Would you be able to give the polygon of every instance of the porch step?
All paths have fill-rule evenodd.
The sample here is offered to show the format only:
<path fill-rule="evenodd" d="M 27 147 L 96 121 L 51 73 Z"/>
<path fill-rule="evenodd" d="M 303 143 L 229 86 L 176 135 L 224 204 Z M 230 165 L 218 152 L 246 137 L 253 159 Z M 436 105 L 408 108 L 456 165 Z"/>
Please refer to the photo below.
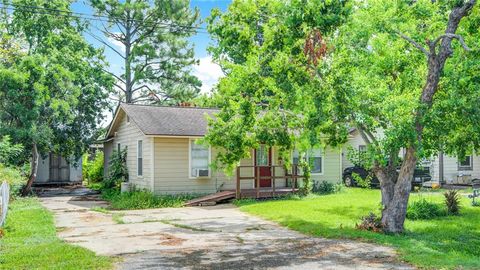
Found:
<path fill-rule="evenodd" d="M 235 198 L 237 192 L 233 191 L 222 191 L 220 192 L 219 192 L 202 197 L 198 198 L 188 201 L 183 205 L 186 206 L 202 206 L 213 205 L 221 201 L 223 201 Z"/>

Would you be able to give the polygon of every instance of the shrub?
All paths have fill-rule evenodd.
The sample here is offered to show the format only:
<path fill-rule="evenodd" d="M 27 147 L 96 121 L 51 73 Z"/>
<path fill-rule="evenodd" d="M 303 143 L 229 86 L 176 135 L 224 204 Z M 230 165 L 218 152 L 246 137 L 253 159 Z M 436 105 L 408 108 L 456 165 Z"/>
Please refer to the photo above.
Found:
<path fill-rule="evenodd" d="M 360 224 L 355 224 L 356 229 L 369 231 L 378 232 L 382 231 L 383 227 L 381 222 L 381 218 L 376 216 L 374 213 L 370 212 L 368 215 L 361 217 L 361 221 Z"/>
<path fill-rule="evenodd" d="M 22 145 L 20 144 L 13 144 L 11 141 L 10 136 L 7 135 L 0 139 L 0 163 L 12 165 L 17 163 L 17 159 L 20 155 L 24 149 Z"/>
<path fill-rule="evenodd" d="M 155 208 L 176 207 L 180 207 L 186 202 L 194 198 L 198 197 L 198 195 L 190 194 L 168 195 L 160 195 L 158 196 L 149 191 L 141 190 L 137 190 L 129 192 L 124 192 L 122 193 L 117 190 L 112 189 L 108 189 L 102 191 L 102 198 L 110 202 L 112 209 L 122 210 L 123 209 L 142 209 Z"/>
<path fill-rule="evenodd" d="M 22 188 L 26 181 L 25 177 L 24 177 L 19 169 L 12 167 L 5 166 L 4 164 L 0 163 L 0 185 L 2 181 L 6 181 L 10 186 L 10 192 L 13 198 L 19 195 Z"/>
<path fill-rule="evenodd" d="M 445 204 L 447 209 L 447 213 L 453 215 L 457 215 L 459 214 L 460 206 L 460 197 L 457 190 L 450 190 L 444 193 L 445 200 Z"/>
<path fill-rule="evenodd" d="M 119 152 L 113 151 L 111 159 L 109 165 L 109 176 L 104 181 L 104 188 L 108 189 L 112 188 L 119 189 L 120 183 L 128 181 L 128 169 L 126 165 L 127 152 L 125 148 Z"/>
<path fill-rule="evenodd" d="M 103 152 L 99 151 L 97 151 L 94 156 L 93 160 L 89 160 L 89 154 L 85 154 L 83 157 L 82 166 L 82 172 L 84 180 L 88 182 L 89 184 L 92 183 L 97 183 L 102 181 L 103 179 L 104 159 Z"/>
<path fill-rule="evenodd" d="M 373 177 L 370 173 L 364 180 L 359 174 L 355 173 L 352 173 L 352 178 L 354 179 L 358 186 L 362 187 L 363 188 L 371 188 L 371 182 Z"/>
<path fill-rule="evenodd" d="M 342 183 L 338 184 L 334 184 L 330 182 L 324 181 L 320 181 L 322 182 L 315 182 L 313 186 L 313 192 L 319 194 L 330 194 L 337 193 L 343 191 L 344 187 L 344 186 Z"/>
<path fill-rule="evenodd" d="M 423 198 L 408 205 L 407 210 L 406 216 L 408 219 L 415 220 L 424 219 L 426 220 L 435 218 L 444 215 L 444 213 L 441 209 L 441 207 L 437 204 L 429 202 L 425 199 Z"/>

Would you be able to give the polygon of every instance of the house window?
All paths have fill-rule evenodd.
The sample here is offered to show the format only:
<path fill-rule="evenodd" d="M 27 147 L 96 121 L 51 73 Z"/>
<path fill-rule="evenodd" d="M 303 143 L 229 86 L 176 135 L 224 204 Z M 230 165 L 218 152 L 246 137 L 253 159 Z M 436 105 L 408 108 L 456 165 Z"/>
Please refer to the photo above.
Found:
<path fill-rule="evenodd" d="M 269 165 L 268 154 L 269 151 L 266 145 L 260 145 L 258 149 L 256 151 L 256 166 L 267 166 Z"/>
<path fill-rule="evenodd" d="M 364 153 L 368 150 L 367 149 L 366 145 L 359 145 L 358 148 L 359 148 L 359 152 Z"/>
<path fill-rule="evenodd" d="M 458 162 L 458 169 L 461 170 L 473 170 L 473 163 L 472 156 L 466 156 L 462 159 L 459 159 Z"/>
<path fill-rule="evenodd" d="M 323 173 L 323 158 L 321 149 L 314 148 L 306 152 L 306 159 L 308 160 L 312 175 L 313 174 L 319 174 Z M 292 163 L 294 165 L 298 165 L 299 163 L 300 158 L 298 150 L 294 150 L 293 154 Z M 301 173 L 300 170 L 299 173 Z"/>
<path fill-rule="evenodd" d="M 117 145 L 117 151 L 119 155 L 121 150 L 121 145 L 119 142 Z"/>
<path fill-rule="evenodd" d="M 208 170 L 209 168 L 210 156 L 210 147 L 200 144 L 199 144 L 194 140 L 190 140 L 190 177 L 195 177 L 197 176 L 196 171 L 199 170 Z"/>
<path fill-rule="evenodd" d="M 143 142 L 142 140 L 138 140 L 137 143 L 137 174 L 138 176 L 142 176 L 143 174 Z"/>
<path fill-rule="evenodd" d="M 126 119 L 127 124 L 131 123 L 130 122 L 130 118 L 127 114 Z"/>

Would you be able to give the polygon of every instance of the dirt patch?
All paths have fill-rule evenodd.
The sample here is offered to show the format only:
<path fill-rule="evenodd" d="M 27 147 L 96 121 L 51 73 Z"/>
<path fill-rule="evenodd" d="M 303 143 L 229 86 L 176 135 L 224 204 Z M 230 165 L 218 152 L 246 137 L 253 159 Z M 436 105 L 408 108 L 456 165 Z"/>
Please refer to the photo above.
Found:
<path fill-rule="evenodd" d="M 169 234 L 165 234 L 161 236 L 163 237 L 163 238 L 159 244 L 165 246 L 179 246 L 183 244 L 186 240 Z"/>

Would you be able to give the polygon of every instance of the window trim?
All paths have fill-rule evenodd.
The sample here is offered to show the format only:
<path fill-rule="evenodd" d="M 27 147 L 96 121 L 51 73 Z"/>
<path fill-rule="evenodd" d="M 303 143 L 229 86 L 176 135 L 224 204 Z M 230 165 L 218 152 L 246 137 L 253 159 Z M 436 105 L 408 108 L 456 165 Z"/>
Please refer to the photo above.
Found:
<path fill-rule="evenodd" d="M 320 148 L 312 148 L 308 150 L 311 151 L 315 149 L 317 149 L 321 151 L 320 157 L 321 159 L 321 172 L 316 172 L 318 173 L 311 172 L 311 175 L 314 176 L 320 176 L 324 175 L 325 171 L 324 160 L 325 162 L 325 153 L 324 149 Z M 293 165 L 293 161 L 295 149 L 293 151 L 292 149 L 291 161 Z M 310 157 L 307 151 L 306 159 L 307 157 L 307 161 Z"/>
<path fill-rule="evenodd" d="M 143 177 L 144 165 L 144 156 L 143 152 L 144 152 L 143 144 L 143 140 L 137 140 L 137 155 L 136 162 L 137 168 L 136 168 L 137 173 L 137 177 Z M 139 174 L 139 159 L 141 158 L 142 160 L 142 164 L 141 168 L 142 174 Z M 142 156 L 140 157 L 139 144 L 141 141 L 142 149 Z"/>
<path fill-rule="evenodd" d="M 205 179 L 210 179 L 212 176 L 212 171 L 210 167 L 211 161 L 211 147 L 209 144 L 208 149 L 208 167 L 209 175 L 205 177 L 194 177 L 191 175 L 192 169 L 192 159 L 191 161 L 192 153 L 192 143 L 196 143 L 194 142 L 198 139 L 194 138 L 190 138 L 189 140 L 188 147 L 188 164 L 189 162 L 188 171 L 188 178 L 191 179 L 200 179 L 198 178 Z"/>
<path fill-rule="evenodd" d="M 461 165 L 461 161 L 459 158 L 457 162 L 458 164 L 458 170 L 461 171 L 473 171 L 473 155 L 467 155 L 464 157 L 469 157 L 469 161 L 470 165 L 468 166 L 463 166 Z"/>

